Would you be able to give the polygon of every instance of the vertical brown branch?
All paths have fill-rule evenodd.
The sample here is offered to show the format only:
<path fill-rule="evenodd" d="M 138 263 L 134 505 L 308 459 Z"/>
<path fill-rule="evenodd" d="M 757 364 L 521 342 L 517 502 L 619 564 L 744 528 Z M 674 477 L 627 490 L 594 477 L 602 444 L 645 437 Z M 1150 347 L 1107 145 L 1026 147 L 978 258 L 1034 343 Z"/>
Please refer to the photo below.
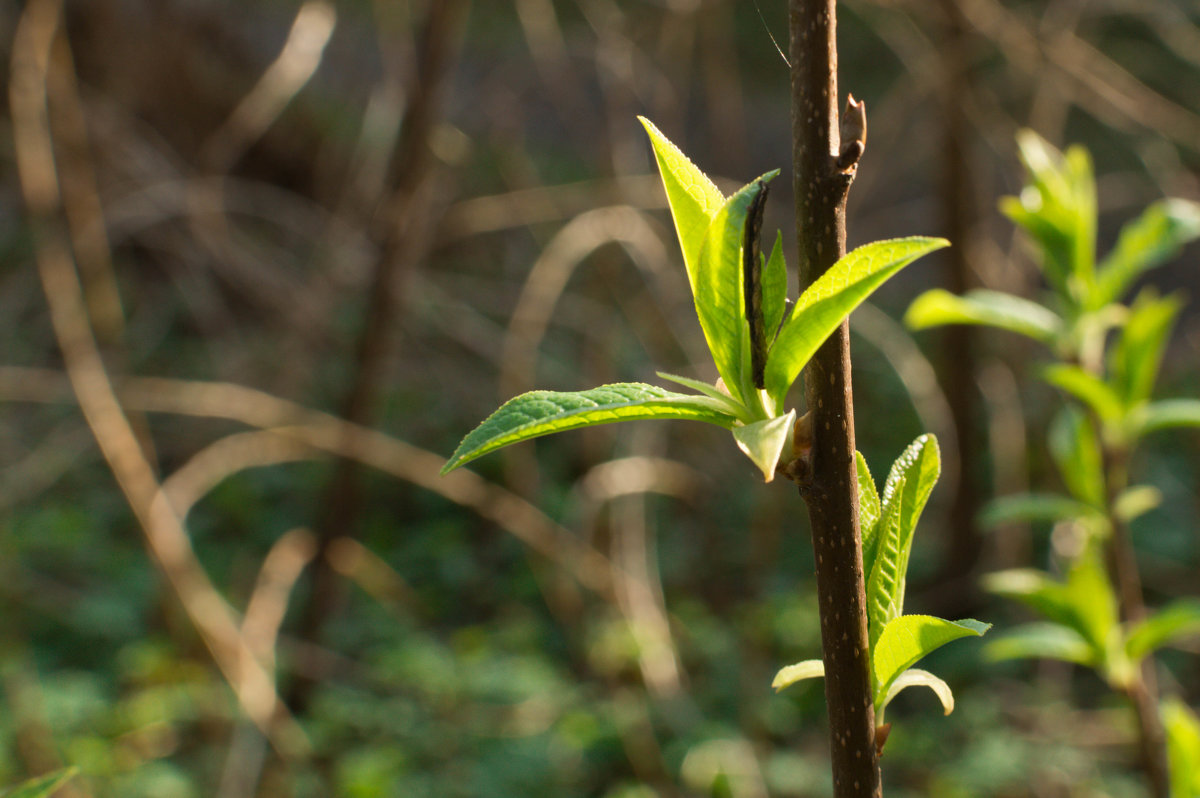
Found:
<path fill-rule="evenodd" d="M 845 321 L 814 355 L 803 374 L 813 442 L 811 467 L 799 486 L 809 508 L 815 556 L 828 715 L 830 722 L 834 794 L 836 798 L 869 798 L 882 795 L 875 743 L 874 715 L 870 689 L 868 637 L 854 455 L 855 449 L 848 325 Z M 793 139 L 794 182 L 801 288 L 810 285 L 845 253 L 845 199 L 866 137 L 856 137 L 842 146 L 837 109 L 836 0 L 789 0 L 789 14 Z M 862 106 L 852 106 L 861 121 Z"/>

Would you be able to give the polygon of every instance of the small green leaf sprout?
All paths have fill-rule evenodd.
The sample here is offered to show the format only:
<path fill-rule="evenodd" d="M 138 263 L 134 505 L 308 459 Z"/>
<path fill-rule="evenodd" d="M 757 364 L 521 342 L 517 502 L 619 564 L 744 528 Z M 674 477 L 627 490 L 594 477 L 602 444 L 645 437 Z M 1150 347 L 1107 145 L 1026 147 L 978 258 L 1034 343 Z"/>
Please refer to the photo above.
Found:
<path fill-rule="evenodd" d="M 559 431 L 632 419 L 680 419 L 701 421 L 730 429 L 739 449 L 749 457 L 768 482 L 796 456 L 791 443 L 797 412 L 784 408 L 788 392 L 810 357 L 846 316 L 886 280 L 920 256 L 949 244 L 944 239 L 916 237 L 871 243 L 848 253 L 802 294 L 788 313 L 786 267 L 782 251 L 782 235 L 778 233 L 769 257 L 757 250 L 768 184 L 779 172 L 766 173 L 726 198 L 698 168 L 648 120 L 642 119 L 655 155 L 678 236 L 699 322 L 720 379 L 714 384 L 661 372 L 660 377 L 698 392 L 685 395 L 642 383 L 620 383 L 578 392 L 533 391 L 511 399 L 466 436 L 442 469 L 443 474 L 503 446 Z"/>

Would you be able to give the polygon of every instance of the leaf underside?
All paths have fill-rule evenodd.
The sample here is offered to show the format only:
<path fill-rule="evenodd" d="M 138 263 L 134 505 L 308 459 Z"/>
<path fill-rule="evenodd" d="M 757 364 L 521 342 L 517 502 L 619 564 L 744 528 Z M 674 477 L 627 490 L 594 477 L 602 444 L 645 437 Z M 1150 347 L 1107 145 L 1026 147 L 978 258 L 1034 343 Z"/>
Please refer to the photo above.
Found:
<path fill-rule="evenodd" d="M 509 400 L 464 438 L 440 473 L 445 474 L 467 462 L 504 446 L 559 431 L 635 419 L 676 419 L 701 421 L 728 428 L 733 426 L 734 419 L 716 400 L 706 397 L 681 394 L 643 383 L 618 383 L 578 392 L 532 391 Z"/>

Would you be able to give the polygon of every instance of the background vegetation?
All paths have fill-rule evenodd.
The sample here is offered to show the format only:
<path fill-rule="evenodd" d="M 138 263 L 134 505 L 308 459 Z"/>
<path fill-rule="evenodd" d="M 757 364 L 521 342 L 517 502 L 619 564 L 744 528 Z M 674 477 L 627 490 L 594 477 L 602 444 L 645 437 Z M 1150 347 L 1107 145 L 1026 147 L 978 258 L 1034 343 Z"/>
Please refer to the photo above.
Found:
<path fill-rule="evenodd" d="M 60 794 L 154 796 L 604 796 L 605 798 L 707 794 L 718 771 L 726 795 L 819 796 L 830 791 L 820 686 L 775 695 L 768 688 L 779 666 L 818 655 L 806 514 L 793 491 L 755 486 L 757 475 L 722 432 L 702 425 L 616 425 L 537 441 L 442 479 L 435 475 L 460 438 L 501 400 L 533 386 L 569 390 L 616 380 L 653 380 L 653 368 L 712 379 L 639 114 L 648 116 L 726 189 L 789 162 L 788 72 L 768 33 L 786 37 L 783 3 L 727 0 L 516 0 L 515 2 L 51 1 L 0 4 L 5 84 L 10 87 L 0 142 L 0 781 L 7 784 L 68 762 L 82 771 Z M 983 501 L 1058 479 L 1044 446 L 1053 390 L 1033 378 L 1041 353 L 1008 337 L 952 328 L 910 337 L 896 320 L 917 293 L 977 286 L 1037 297 L 1028 246 L 994 208 L 1021 185 L 1013 133 L 1030 126 L 1054 143 L 1081 142 L 1093 151 L 1099 181 L 1100 251 L 1108 251 L 1119 224 L 1162 195 L 1200 199 L 1200 12 L 1187 0 L 851 0 L 841 15 L 841 86 L 867 101 L 868 148 L 849 198 L 849 244 L 914 233 L 947 236 L 956 246 L 905 271 L 853 317 L 858 444 L 878 473 L 922 430 L 938 434 L 944 472 L 917 539 L 907 609 L 996 622 L 998 631 L 1030 616 L 977 588 L 980 575 L 1016 565 L 1046 567 L 1061 537 L 1044 527 L 980 533 L 971 521 Z M 955 688 L 958 711 L 941 718 L 932 695 L 906 692 L 888 712 L 897 723 L 884 755 L 886 795 L 1137 796 L 1132 719 L 1096 676 L 1062 664 L 983 663 L 977 646 L 947 647 L 930 665 Z M 1131 468 L 1164 491 L 1162 507 L 1133 524 L 1149 605 L 1198 592 L 1200 446 L 1194 432 L 1150 439 Z M 54 283 L 56 251 L 79 275 L 105 369 L 82 383 L 96 435 L 80 413 L 63 361 L 79 378 L 98 373 L 70 334 L 71 292 Z M 1160 396 L 1200 395 L 1200 315 L 1185 307 L 1158 388 Z M 1171 693 L 1200 705 L 1200 649 L 1164 656 Z M 1195 245 L 1151 276 L 1160 288 L 1198 290 Z M 765 228 L 790 227 L 789 180 L 775 181 Z M 97 401 L 108 373 L 131 435 Z"/>

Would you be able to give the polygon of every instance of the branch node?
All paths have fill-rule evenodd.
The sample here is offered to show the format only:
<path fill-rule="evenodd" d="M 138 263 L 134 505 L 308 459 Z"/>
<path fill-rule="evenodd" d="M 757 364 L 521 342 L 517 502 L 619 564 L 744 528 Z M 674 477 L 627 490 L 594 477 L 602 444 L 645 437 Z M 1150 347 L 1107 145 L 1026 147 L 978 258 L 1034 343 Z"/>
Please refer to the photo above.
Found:
<path fill-rule="evenodd" d="M 835 165 L 838 172 L 852 179 L 858 163 L 865 151 L 867 136 L 867 125 L 864 101 L 857 101 L 850 93 L 840 121 L 840 135 L 841 145 L 839 154 L 835 161 Z"/>

